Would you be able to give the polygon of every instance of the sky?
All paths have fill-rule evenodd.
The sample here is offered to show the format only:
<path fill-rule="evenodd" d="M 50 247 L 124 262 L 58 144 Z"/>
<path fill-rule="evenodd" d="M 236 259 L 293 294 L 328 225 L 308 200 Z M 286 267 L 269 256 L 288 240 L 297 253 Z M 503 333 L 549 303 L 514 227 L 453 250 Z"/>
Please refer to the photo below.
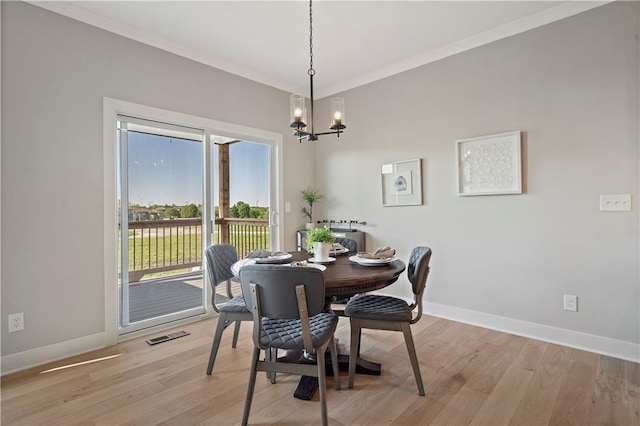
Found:
<path fill-rule="evenodd" d="M 130 131 L 128 135 L 129 151 L 129 203 L 147 206 L 152 204 L 167 205 L 202 204 L 202 146 L 200 142 L 141 133 Z M 230 145 L 230 205 L 242 200 L 250 205 L 268 206 L 268 145 L 243 141 Z M 217 188 L 217 150 L 214 150 L 213 166 L 214 188 Z M 214 205 L 218 205 L 217 200 L 217 190 L 214 190 Z"/>
<path fill-rule="evenodd" d="M 239 142 L 231 145 L 229 150 L 230 164 L 230 200 L 231 206 L 238 201 L 243 201 L 252 206 L 268 206 L 268 193 L 269 184 L 268 180 L 269 160 L 269 150 L 268 145 L 248 142 Z M 217 206 L 217 193 L 214 198 Z M 215 185 L 217 189 L 217 179 Z M 215 159 L 217 164 L 217 156 Z"/>

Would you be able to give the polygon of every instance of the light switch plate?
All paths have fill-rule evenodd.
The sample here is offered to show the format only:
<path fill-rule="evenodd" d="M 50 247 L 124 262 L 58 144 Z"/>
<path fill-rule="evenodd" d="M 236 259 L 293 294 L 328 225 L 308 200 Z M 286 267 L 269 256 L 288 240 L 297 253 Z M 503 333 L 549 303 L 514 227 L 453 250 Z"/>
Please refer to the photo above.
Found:
<path fill-rule="evenodd" d="M 610 195 L 600 195 L 600 211 L 631 211 L 631 194 L 612 194 Z"/>

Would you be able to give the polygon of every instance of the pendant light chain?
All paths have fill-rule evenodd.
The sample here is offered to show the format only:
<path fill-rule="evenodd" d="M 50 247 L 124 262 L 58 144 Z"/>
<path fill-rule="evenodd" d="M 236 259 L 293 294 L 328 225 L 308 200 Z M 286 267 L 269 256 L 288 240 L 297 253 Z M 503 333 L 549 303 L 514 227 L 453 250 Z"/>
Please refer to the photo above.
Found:
<path fill-rule="evenodd" d="M 313 68 L 313 28 L 312 5 L 312 0 L 310 0 L 309 3 L 309 40 L 310 62 L 310 67 L 308 71 L 309 76 L 310 75 L 314 75 L 315 74 L 315 70 Z"/>

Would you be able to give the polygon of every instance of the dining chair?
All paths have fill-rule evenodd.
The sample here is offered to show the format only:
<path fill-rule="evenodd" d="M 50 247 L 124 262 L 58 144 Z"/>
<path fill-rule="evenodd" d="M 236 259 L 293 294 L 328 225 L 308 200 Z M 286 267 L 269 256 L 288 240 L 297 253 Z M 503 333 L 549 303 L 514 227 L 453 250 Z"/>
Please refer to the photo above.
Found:
<path fill-rule="evenodd" d="M 417 247 L 412 250 L 407 268 L 407 274 L 414 296 L 414 301 L 410 305 L 405 301 L 395 297 L 378 295 L 362 294 L 352 297 L 345 306 L 345 316 L 350 318 L 351 334 L 348 387 L 353 388 L 356 364 L 360 344 L 361 328 L 397 331 L 403 332 L 407 348 L 420 395 L 424 397 L 425 393 L 410 326 L 418 321 L 422 315 L 422 299 L 429 271 L 429 264 L 432 253 L 430 247 Z M 413 316 L 413 311 L 417 306 L 417 314 Z"/>
<path fill-rule="evenodd" d="M 317 377 L 320 396 L 321 418 L 323 426 L 327 424 L 325 353 L 329 349 L 334 375 L 334 388 L 340 390 L 339 372 L 334 334 L 338 321 L 337 315 L 332 312 L 324 312 L 325 298 L 324 274 L 317 268 L 280 265 L 245 265 L 239 273 L 244 296 L 251 308 L 254 326 L 253 333 L 254 349 L 250 369 L 250 375 L 241 425 L 247 425 L 258 371 L 277 372 Z M 316 364 L 279 362 L 276 357 L 270 354 L 273 349 L 296 350 L 303 350 L 306 355 L 315 353 Z M 265 350 L 265 357 L 263 361 L 259 359 L 261 350 Z"/>
<path fill-rule="evenodd" d="M 349 250 L 349 252 L 353 252 L 357 253 L 358 249 L 356 241 L 352 239 L 341 237 L 336 237 L 334 242 L 341 244 L 341 245 Z"/>
<path fill-rule="evenodd" d="M 253 317 L 246 305 L 242 295 L 234 296 L 231 287 L 234 277 L 231 271 L 231 265 L 237 261 L 237 253 L 234 245 L 224 244 L 215 244 L 208 247 L 205 251 L 207 269 L 208 275 L 212 288 L 212 305 L 214 309 L 219 315 L 211 350 L 206 374 L 211 375 L 223 333 L 227 326 L 235 322 L 232 344 L 232 348 L 236 348 L 241 321 L 252 321 Z M 216 300 L 217 292 L 217 287 L 224 282 L 226 282 L 226 294 L 227 300 L 223 303 L 218 304 Z"/>

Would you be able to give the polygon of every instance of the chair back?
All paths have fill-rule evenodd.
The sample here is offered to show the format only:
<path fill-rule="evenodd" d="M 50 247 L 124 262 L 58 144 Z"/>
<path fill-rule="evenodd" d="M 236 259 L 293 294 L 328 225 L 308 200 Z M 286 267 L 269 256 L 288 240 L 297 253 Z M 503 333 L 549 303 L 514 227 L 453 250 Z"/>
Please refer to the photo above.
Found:
<path fill-rule="evenodd" d="M 340 244 L 349 250 L 349 252 L 357 252 L 358 250 L 357 241 L 356 241 L 352 239 L 341 237 L 335 237 L 335 242 Z"/>
<path fill-rule="evenodd" d="M 248 307 L 251 307 L 251 285 L 255 284 L 258 288 L 260 297 L 258 309 L 263 317 L 281 319 L 293 319 L 300 318 L 296 288 L 300 284 L 304 284 L 308 316 L 311 317 L 321 312 L 325 303 L 324 297 L 325 293 L 324 278 L 322 271 L 312 267 L 296 267 L 281 265 L 259 265 L 246 265 L 241 268 L 239 273 L 244 297 Z"/>
<path fill-rule="evenodd" d="M 211 285 L 215 294 L 215 288 L 221 283 L 233 278 L 233 274 L 231 271 L 231 265 L 238 260 L 236 250 L 234 246 L 227 244 L 215 244 L 208 247 L 205 251 L 207 266 L 207 270 Z"/>
<path fill-rule="evenodd" d="M 407 275 L 412 287 L 412 291 L 415 297 L 415 301 L 411 308 L 418 306 L 418 315 L 410 322 L 414 323 L 421 318 L 422 310 L 422 299 L 427 279 L 430 270 L 429 265 L 432 252 L 429 247 L 420 246 L 414 248 L 411 253 L 407 269 Z"/>

